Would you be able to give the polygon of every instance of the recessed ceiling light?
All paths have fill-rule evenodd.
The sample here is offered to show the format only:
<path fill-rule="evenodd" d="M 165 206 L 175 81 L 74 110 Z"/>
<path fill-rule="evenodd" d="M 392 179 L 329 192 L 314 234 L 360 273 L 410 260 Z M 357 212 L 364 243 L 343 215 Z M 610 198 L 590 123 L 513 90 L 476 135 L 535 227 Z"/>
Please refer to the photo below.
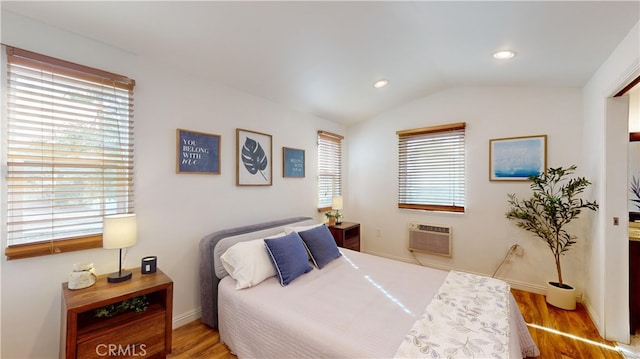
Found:
<path fill-rule="evenodd" d="M 377 81 L 376 81 L 373 86 L 376 88 L 381 88 L 387 85 L 388 84 L 388 80 L 382 79 Z"/>
<path fill-rule="evenodd" d="M 516 54 L 512 51 L 506 50 L 502 50 L 494 53 L 493 56 L 496 59 L 510 59 L 514 57 L 515 55 Z"/>

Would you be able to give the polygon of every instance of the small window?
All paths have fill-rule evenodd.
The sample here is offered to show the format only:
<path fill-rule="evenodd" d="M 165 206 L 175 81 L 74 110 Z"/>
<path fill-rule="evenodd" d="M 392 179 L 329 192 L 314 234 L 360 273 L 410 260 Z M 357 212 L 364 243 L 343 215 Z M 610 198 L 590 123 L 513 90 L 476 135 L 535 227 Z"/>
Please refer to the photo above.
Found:
<path fill-rule="evenodd" d="M 5 253 L 8 259 L 21 258 L 96 247 L 101 247 L 102 216 L 133 212 L 133 89 L 135 82 L 128 78 L 27 51 L 6 46 L 7 58 L 6 109 L 3 113 L 6 136 L 2 136 L 6 152 L 3 158 L 7 169 L 5 181 L 7 247 Z"/>
<path fill-rule="evenodd" d="M 397 131 L 398 139 L 399 165 L 399 193 L 398 208 L 456 212 L 464 212 L 465 200 L 465 123 L 453 124 L 401 131 Z"/>
<path fill-rule="evenodd" d="M 342 175 L 342 142 L 343 136 L 323 131 L 318 131 L 318 212 L 326 211 L 331 209 L 333 197 L 342 195 L 341 189 Z"/>

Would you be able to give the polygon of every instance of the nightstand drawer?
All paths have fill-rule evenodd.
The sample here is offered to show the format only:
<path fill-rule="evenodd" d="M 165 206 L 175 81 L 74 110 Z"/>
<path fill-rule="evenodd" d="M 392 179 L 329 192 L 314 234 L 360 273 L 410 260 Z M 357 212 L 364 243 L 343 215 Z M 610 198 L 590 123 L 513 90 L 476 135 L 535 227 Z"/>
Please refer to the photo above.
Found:
<path fill-rule="evenodd" d="M 130 358 L 147 358 L 155 354 L 163 352 L 165 348 L 165 313 L 159 312 L 151 316 L 126 326 L 118 326 L 102 335 L 83 342 L 79 340 L 77 348 L 77 358 L 94 358 L 107 357 Z"/>

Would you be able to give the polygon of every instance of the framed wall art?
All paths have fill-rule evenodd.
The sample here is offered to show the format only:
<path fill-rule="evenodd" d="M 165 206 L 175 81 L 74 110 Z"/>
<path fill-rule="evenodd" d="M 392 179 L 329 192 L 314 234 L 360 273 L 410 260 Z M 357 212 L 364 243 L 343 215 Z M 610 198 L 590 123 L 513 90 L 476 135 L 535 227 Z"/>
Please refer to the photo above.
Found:
<path fill-rule="evenodd" d="M 301 149 L 297 149 L 293 148 L 283 147 L 283 177 L 292 177 L 305 178 L 305 151 Z"/>
<path fill-rule="evenodd" d="M 220 135 L 185 130 L 183 129 L 176 129 L 176 173 L 220 174 L 220 145 L 221 139 Z"/>
<path fill-rule="evenodd" d="M 537 135 L 531 136 L 495 139 L 491 139 L 489 152 L 490 162 L 490 181 L 526 181 L 531 176 L 536 176 L 546 171 L 547 164 L 546 157 L 547 135 Z"/>
<path fill-rule="evenodd" d="M 237 186 L 268 186 L 272 185 L 272 136 L 267 134 L 241 129 L 236 129 L 236 146 L 237 162 L 236 166 L 237 178 Z"/>

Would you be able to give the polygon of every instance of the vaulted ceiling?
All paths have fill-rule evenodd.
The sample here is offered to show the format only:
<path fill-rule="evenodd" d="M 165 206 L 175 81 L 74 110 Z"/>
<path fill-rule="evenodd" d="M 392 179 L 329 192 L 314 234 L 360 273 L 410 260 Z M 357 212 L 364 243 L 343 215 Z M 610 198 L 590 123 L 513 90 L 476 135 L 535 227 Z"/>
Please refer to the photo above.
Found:
<path fill-rule="evenodd" d="M 205 77 L 217 82 L 316 116 L 348 124 L 372 117 L 383 111 L 443 89 L 458 86 L 501 86 L 582 87 L 640 18 L 640 1 L 499 1 L 353 2 L 328 1 L 310 2 L 113 1 L 1 1 L 2 9 L 64 29 L 143 57 L 150 58 L 183 72 Z M 511 49 L 517 55 L 509 60 L 497 60 L 492 57 L 493 51 Z M 382 89 L 373 88 L 373 82 L 383 77 L 390 83 Z"/>

